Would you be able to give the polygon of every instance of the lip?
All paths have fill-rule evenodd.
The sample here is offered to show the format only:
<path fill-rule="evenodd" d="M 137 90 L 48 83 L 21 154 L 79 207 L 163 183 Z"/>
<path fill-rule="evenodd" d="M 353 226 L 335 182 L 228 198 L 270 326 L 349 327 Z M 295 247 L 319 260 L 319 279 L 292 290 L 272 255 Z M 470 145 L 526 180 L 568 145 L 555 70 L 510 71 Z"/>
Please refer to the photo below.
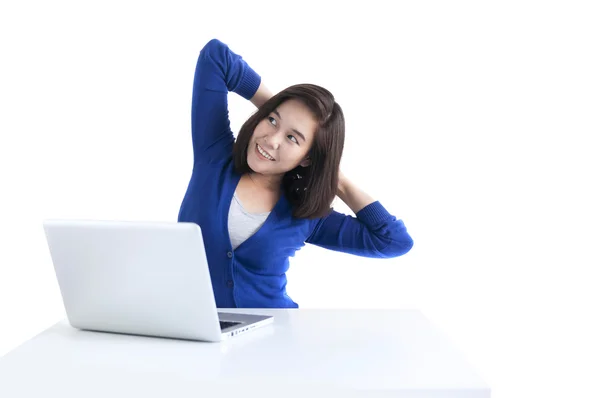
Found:
<path fill-rule="evenodd" d="M 258 150 L 258 148 L 259 144 L 255 144 L 255 151 L 257 155 L 258 155 L 260 159 L 267 161 L 274 161 L 274 158 L 272 155 L 261 146 L 261 149 L 271 156 L 273 159 L 273 160 L 267 159 L 262 156 Z"/>

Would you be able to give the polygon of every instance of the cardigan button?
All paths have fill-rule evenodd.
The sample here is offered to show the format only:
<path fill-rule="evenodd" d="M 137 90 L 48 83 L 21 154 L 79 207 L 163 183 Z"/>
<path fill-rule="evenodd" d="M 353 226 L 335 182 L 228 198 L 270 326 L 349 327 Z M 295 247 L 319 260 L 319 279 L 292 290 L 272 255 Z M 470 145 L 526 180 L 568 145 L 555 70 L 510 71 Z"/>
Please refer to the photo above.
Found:
<path fill-rule="evenodd" d="M 227 287 L 232 288 L 233 288 L 233 284 L 234 285 L 232 280 L 228 280 L 227 283 Z"/>
<path fill-rule="evenodd" d="M 228 251 L 227 254 L 228 258 L 232 258 L 233 257 L 233 253 L 230 251 Z"/>

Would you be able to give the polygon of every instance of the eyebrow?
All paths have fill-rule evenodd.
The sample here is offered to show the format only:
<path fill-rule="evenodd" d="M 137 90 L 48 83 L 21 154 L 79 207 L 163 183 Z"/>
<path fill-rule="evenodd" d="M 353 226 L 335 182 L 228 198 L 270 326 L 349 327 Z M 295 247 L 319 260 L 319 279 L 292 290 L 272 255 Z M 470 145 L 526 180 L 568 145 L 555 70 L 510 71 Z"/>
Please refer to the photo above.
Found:
<path fill-rule="evenodd" d="M 304 135 L 295 129 L 292 129 L 292 131 L 298 135 L 305 141 L 306 141 L 306 139 Z M 282 119 L 281 116 L 277 110 L 275 108 L 273 112 L 277 115 L 279 119 Z"/>

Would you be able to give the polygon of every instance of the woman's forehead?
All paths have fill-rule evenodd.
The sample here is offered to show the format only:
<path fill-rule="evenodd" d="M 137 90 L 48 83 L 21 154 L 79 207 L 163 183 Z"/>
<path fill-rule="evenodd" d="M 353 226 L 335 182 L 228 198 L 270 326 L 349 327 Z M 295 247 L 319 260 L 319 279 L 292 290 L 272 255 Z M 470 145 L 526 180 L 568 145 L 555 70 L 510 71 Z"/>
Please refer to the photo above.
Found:
<path fill-rule="evenodd" d="M 274 113 L 291 129 L 296 129 L 308 138 L 308 134 L 312 135 L 317 127 L 317 121 L 311 110 L 305 104 L 300 101 L 292 99 L 284 102 L 274 109 Z"/>

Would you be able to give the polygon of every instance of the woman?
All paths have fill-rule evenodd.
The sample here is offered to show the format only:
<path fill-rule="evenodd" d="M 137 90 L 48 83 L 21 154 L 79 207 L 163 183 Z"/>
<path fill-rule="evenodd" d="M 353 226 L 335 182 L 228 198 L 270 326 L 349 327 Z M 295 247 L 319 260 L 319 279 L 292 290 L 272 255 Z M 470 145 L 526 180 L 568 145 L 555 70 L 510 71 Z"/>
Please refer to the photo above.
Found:
<path fill-rule="evenodd" d="M 319 86 L 306 84 L 292 86 L 273 96 L 262 82 L 260 77 L 244 60 L 221 41 L 213 38 L 200 52 L 195 72 L 192 102 L 193 173 L 178 216 L 179 222 L 193 222 L 201 226 L 217 308 L 298 308 L 297 304 L 286 293 L 289 258 L 307 242 L 328 249 L 366 257 L 387 258 L 403 255 L 411 249 L 413 242 L 402 221 L 395 218 L 381 204 L 359 189 L 339 171 L 344 141 L 344 117 L 341 109 L 330 92 Z M 244 123 L 235 141 L 229 123 L 227 95 L 231 91 L 249 100 L 259 109 Z M 354 217 L 335 212 L 330 206 L 336 194 L 356 213 Z"/>

